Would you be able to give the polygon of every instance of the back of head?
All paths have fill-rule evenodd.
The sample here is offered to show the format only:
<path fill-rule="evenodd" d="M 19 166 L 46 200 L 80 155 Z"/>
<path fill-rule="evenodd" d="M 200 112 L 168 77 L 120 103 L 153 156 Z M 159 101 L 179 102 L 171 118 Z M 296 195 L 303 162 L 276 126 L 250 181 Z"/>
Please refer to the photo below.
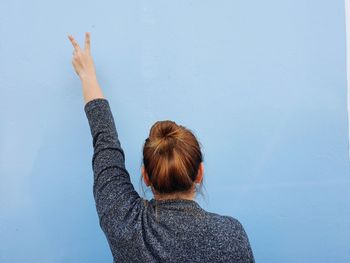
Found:
<path fill-rule="evenodd" d="M 177 124 L 172 121 L 167 120 L 156 122 L 151 128 L 149 136 L 146 140 L 143 149 L 143 164 L 154 189 L 159 193 L 168 194 L 178 192 L 184 192 L 192 189 L 197 175 L 200 164 L 203 160 L 199 142 L 191 131 L 185 127 Z"/>

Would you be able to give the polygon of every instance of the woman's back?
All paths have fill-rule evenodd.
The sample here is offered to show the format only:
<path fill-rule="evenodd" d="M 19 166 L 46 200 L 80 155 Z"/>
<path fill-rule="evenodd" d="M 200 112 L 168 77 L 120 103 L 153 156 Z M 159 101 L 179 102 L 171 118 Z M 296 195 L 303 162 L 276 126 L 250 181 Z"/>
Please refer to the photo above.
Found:
<path fill-rule="evenodd" d="M 153 199 L 150 201 L 142 199 L 127 216 L 122 219 L 128 224 L 124 226 L 118 226 L 119 219 L 115 221 L 116 225 L 109 225 L 113 229 L 106 230 L 113 235 L 109 238 L 111 241 L 110 245 L 116 262 L 133 262 L 137 261 L 144 262 L 254 262 L 253 256 L 246 233 L 239 221 L 231 217 L 208 212 L 201 208 L 198 203 L 192 200 L 181 199 L 157 200 Z"/>

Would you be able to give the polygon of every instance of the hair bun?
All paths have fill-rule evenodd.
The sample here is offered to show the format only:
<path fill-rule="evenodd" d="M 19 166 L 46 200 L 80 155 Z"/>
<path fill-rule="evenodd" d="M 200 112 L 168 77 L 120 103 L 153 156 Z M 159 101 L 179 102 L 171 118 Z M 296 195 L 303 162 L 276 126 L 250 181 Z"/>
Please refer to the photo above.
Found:
<path fill-rule="evenodd" d="M 157 138 L 161 139 L 176 138 L 176 135 L 178 135 L 178 131 L 179 127 L 175 122 L 171 121 L 167 120 L 169 121 L 164 121 L 162 122 L 158 125 L 156 130 L 155 130 L 153 135 Z"/>

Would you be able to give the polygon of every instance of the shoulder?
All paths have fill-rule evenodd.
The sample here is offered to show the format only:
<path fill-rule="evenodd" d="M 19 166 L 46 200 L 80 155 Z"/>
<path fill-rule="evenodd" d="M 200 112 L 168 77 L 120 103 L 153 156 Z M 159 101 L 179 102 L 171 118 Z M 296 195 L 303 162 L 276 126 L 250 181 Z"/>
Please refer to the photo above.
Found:
<path fill-rule="evenodd" d="M 231 216 L 218 214 L 216 213 L 211 212 L 207 212 L 207 214 L 209 218 L 209 222 L 220 232 L 225 233 L 225 235 L 230 235 L 230 236 L 243 241 L 246 241 L 246 233 L 242 224 L 237 218 Z"/>
<path fill-rule="evenodd" d="M 238 219 L 231 216 L 224 215 L 223 217 L 227 220 L 228 224 L 237 231 L 244 231 L 244 228 L 242 224 Z"/>
<path fill-rule="evenodd" d="M 242 225 L 239 220 L 234 217 L 231 216 L 218 214 L 219 213 L 209 212 L 207 210 L 207 214 L 209 218 L 218 222 L 219 223 L 223 223 L 237 226 L 242 227 Z"/>
<path fill-rule="evenodd" d="M 231 216 L 216 214 L 218 213 L 207 212 L 209 228 L 216 237 L 215 239 L 219 247 L 224 248 L 227 253 L 234 253 L 236 258 L 240 258 L 249 259 L 249 262 L 254 262 L 254 257 L 251 249 L 249 240 L 245 230 L 241 222 L 236 218 Z"/>

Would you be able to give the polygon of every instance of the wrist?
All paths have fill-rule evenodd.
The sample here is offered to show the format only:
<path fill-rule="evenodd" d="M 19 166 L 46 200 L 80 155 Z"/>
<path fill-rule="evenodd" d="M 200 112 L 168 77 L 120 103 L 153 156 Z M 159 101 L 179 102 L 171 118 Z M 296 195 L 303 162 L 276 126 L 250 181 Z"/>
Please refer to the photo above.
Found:
<path fill-rule="evenodd" d="M 85 84 L 89 83 L 93 83 L 97 82 L 97 80 L 96 75 L 86 75 L 82 74 L 80 77 L 82 83 Z"/>
<path fill-rule="evenodd" d="M 83 95 L 85 103 L 86 103 L 91 100 L 97 98 L 104 98 L 102 91 L 97 80 L 96 75 L 91 75 L 87 76 L 81 77 Z"/>

